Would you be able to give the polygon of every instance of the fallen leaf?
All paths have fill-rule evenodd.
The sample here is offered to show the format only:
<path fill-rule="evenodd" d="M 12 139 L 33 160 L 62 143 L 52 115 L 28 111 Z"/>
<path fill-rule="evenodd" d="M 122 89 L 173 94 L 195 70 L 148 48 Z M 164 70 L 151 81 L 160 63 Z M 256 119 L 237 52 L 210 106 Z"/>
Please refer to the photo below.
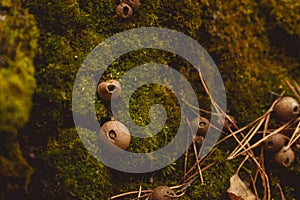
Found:
<path fill-rule="evenodd" d="M 258 199 L 252 192 L 248 187 L 240 178 L 237 173 L 230 178 L 230 186 L 228 190 L 227 191 L 231 200 L 256 200 Z"/>

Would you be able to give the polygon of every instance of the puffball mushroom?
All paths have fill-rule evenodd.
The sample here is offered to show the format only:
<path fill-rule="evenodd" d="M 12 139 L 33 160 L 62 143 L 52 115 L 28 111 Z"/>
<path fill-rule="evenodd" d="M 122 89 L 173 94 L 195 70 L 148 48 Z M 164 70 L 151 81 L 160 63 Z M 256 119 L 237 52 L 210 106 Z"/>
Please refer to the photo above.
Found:
<path fill-rule="evenodd" d="M 122 123 L 118 121 L 108 121 L 102 125 L 101 129 L 99 134 L 104 135 L 107 140 L 112 144 L 124 150 L 128 148 L 130 144 L 131 138 L 130 133 L 127 127 Z"/>
<path fill-rule="evenodd" d="M 198 132 L 194 133 L 194 140 L 196 143 L 196 144 L 200 145 L 202 144 L 207 133 L 209 128 L 210 123 L 209 120 L 203 117 L 197 117 L 191 122 L 191 126 L 194 128 L 192 129 L 197 131 Z"/>
<path fill-rule="evenodd" d="M 135 12 L 140 6 L 141 5 L 140 0 L 122 0 L 119 2 L 124 3 L 128 4 Z"/>
<path fill-rule="evenodd" d="M 196 134 L 196 136 L 200 136 L 205 137 L 208 131 L 210 123 L 209 120 L 204 117 L 199 117 L 198 119 L 198 117 L 194 119 L 191 124 L 197 131 Z"/>
<path fill-rule="evenodd" d="M 274 107 L 274 112 L 278 119 L 284 122 L 286 122 L 297 117 L 298 116 L 300 111 L 299 106 L 299 104 L 296 99 L 295 99 L 291 97 L 283 97 L 278 101 Z"/>
<path fill-rule="evenodd" d="M 287 149 L 286 150 L 284 146 L 282 149 L 275 154 L 275 159 L 276 163 L 282 166 L 288 168 L 286 167 L 290 167 L 293 163 L 295 159 L 295 153 L 291 148 Z"/>
<path fill-rule="evenodd" d="M 133 12 L 132 8 L 127 4 L 125 3 L 120 3 L 116 8 L 116 14 L 118 17 L 126 19 L 127 18 L 132 16 Z"/>
<path fill-rule="evenodd" d="M 168 200 L 177 199 L 176 197 L 175 199 L 176 193 L 174 191 L 167 186 L 160 186 L 156 188 L 152 191 L 151 195 L 150 200 Z"/>
<path fill-rule="evenodd" d="M 102 82 L 98 84 L 97 91 L 100 97 L 104 100 L 110 100 L 118 98 L 121 92 L 121 86 L 119 82 L 120 81 L 114 80 L 110 80 L 106 82 Z"/>
<path fill-rule="evenodd" d="M 264 149 L 270 152 L 277 152 L 284 147 L 285 143 L 285 140 L 284 135 L 278 133 L 278 134 L 273 135 L 268 138 L 264 141 Z"/>

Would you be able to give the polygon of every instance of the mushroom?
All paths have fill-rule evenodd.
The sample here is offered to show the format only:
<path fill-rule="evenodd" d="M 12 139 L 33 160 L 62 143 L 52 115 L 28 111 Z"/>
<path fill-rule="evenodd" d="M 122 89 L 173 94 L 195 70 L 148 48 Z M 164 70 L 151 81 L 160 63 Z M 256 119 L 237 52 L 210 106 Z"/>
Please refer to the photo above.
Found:
<path fill-rule="evenodd" d="M 120 96 L 121 90 L 121 86 L 119 82 L 115 80 L 110 80 L 106 82 L 102 82 L 99 84 L 98 85 L 97 91 L 100 97 L 105 100 L 110 100 L 115 99 Z"/>
<path fill-rule="evenodd" d="M 104 123 L 101 128 L 99 134 L 104 135 L 107 140 L 111 143 L 124 150 L 127 149 L 130 144 L 131 138 L 130 133 L 127 127 L 122 123 L 118 121 L 109 121 L 105 123 Z"/>
<path fill-rule="evenodd" d="M 295 99 L 291 97 L 283 97 L 278 101 L 274 107 L 274 112 L 278 119 L 284 122 L 286 122 L 297 117 L 298 116 L 300 111 L 299 106 L 299 104 L 296 99 Z"/>
<path fill-rule="evenodd" d="M 132 16 L 133 12 L 132 8 L 127 4 L 125 3 L 120 3 L 116 8 L 116 14 L 117 16 L 125 19 L 131 16 Z"/>
<path fill-rule="evenodd" d="M 160 186 L 156 188 L 152 191 L 151 195 L 150 200 L 169 200 L 176 199 L 176 193 L 171 189 L 167 186 Z"/>
<path fill-rule="evenodd" d="M 275 159 L 276 163 L 282 166 L 288 168 L 286 167 L 290 167 L 293 163 L 295 159 L 295 153 L 291 148 L 287 149 L 286 150 L 284 146 L 282 149 L 275 154 Z"/>
<path fill-rule="evenodd" d="M 196 136 L 200 136 L 205 137 L 209 129 L 210 124 L 209 120 L 204 117 L 200 117 L 198 118 L 199 117 L 195 118 L 192 122 L 192 124 L 193 128 L 197 130 L 196 135 Z"/>
<path fill-rule="evenodd" d="M 140 6 L 141 5 L 140 0 L 122 0 L 119 2 L 124 3 L 128 4 L 135 12 Z"/>
<path fill-rule="evenodd" d="M 285 143 L 285 140 L 284 135 L 283 135 L 279 133 L 274 135 L 273 135 L 268 138 L 264 141 L 264 149 L 270 152 L 277 152 L 284 147 Z"/>

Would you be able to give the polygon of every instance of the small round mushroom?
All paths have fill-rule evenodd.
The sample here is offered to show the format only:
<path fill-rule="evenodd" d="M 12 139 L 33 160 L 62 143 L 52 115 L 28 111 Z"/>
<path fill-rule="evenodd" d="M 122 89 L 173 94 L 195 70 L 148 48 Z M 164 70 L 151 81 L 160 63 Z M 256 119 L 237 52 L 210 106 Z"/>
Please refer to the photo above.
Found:
<path fill-rule="evenodd" d="M 119 82 L 115 80 L 110 80 L 106 82 L 102 82 L 99 84 L 98 85 L 97 91 L 100 97 L 105 100 L 110 100 L 115 99 L 120 96 L 121 90 L 121 86 Z"/>
<path fill-rule="evenodd" d="M 138 9 L 140 6 L 141 5 L 140 0 L 122 0 L 119 2 L 124 3 L 125 3 L 129 5 L 134 11 L 138 10 Z"/>
<path fill-rule="evenodd" d="M 293 163 L 295 159 L 295 153 L 291 148 L 287 149 L 286 150 L 284 146 L 282 149 L 275 154 L 275 162 L 280 165 L 287 168 L 288 167 L 290 167 Z"/>
<path fill-rule="evenodd" d="M 122 123 L 118 121 L 109 121 L 105 123 L 104 123 L 102 127 L 101 126 L 100 134 L 105 136 L 108 141 L 120 148 L 124 150 L 127 149 L 130 144 L 131 138 L 130 133 L 127 127 Z"/>
<path fill-rule="evenodd" d="M 198 117 L 194 119 L 191 124 L 194 129 L 197 129 L 196 136 L 200 136 L 205 137 L 209 129 L 210 124 L 209 120 L 204 117 L 199 117 L 198 119 Z"/>
<path fill-rule="evenodd" d="M 297 117 L 298 116 L 300 111 L 299 106 L 299 104 L 296 99 L 295 99 L 291 97 L 283 97 L 278 101 L 274 107 L 274 112 L 278 119 L 284 122 L 286 122 Z"/>
<path fill-rule="evenodd" d="M 274 135 L 273 135 L 268 138 L 264 141 L 264 149 L 270 152 L 277 152 L 284 147 L 285 143 L 285 139 L 284 135 L 283 135 L 279 133 Z"/>
<path fill-rule="evenodd" d="M 132 16 L 133 12 L 132 8 L 127 4 L 125 3 L 120 3 L 116 8 L 116 14 L 117 16 L 125 19 Z"/>
<path fill-rule="evenodd" d="M 156 188 L 152 191 L 151 195 L 150 200 L 169 200 L 176 199 L 176 193 L 171 189 L 167 186 L 160 186 Z"/>

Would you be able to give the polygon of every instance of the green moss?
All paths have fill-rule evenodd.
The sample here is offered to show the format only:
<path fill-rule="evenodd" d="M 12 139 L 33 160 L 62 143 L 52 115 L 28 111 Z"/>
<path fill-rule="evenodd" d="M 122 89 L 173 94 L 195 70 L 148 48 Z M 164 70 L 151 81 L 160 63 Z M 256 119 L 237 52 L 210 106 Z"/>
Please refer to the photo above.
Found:
<path fill-rule="evenodd" d="M 0 90 L 1 94 L 0 101 L 1 105 L 0 112 L 1 116 L 0 125 L 0 132 L 4 131 L 5 132 L 15 133 L 24 126 L 27 121 L 28 121 L 31 107 L 31 99 L 36 85 L 34 75 L 33 59 L 37 49 L 37 38 L 39 33 L 35 25 L 36 25 L 33 16 L 26 11 L 22 10 L 16 2 L 6 14 L 6 17 L 4 21 L 0 22 L 0 39 L 1 43 L 0 60 L 1 60 L 0 67 Z M 2 7 L 6 5 L 4 0 Z"/>
<path fill-rule="evenodd" d="M 270 12 L 270 15 L 274 20 L 276 25 L 282 27 L 288 34 L 300 36 L 300 26 L 298 22 L 300 18 L 299 15 L 300 3 L 297 1 L 292 1 L 286 2 L 288 1 L 277 2 L 273 0 L 266 0 L 262 1 L 262 5 L 264 5 L 264 8 L 267 8 L 267 11 Z"/>
<path fill-rule="evenodd" d="M 0 10 L 2 18 L 0 22 L 0 94 L 0 116 L 0 178 L 1 182 L 0 187 L 0 199 L 18 198 L 23 195 L 27 189 L 33 169 L 29 165 L 22 156 L 21 150 L 17 140 L 18 131 L 28 122 L 32 104 L 31 100 L 36 84 L 34 73 L 33 59 L 37 50 L 37 41 L 39 34 L 33 15 L 29 14 L 27 10 L 22 9 L 19 1 L 13 1 L 5 0 L 0 2 Z"/>
<path fill-rule="evenodd" d="M 94 173 L 88 171 L 104 167 L 90 157 L 80 144 L 79 139 L 75 137 L 75 129 L 65 129 L 73 126 L 71 104 L 72 89 L 75 76 L 83 60 L 96 45 L 114 34 L 133 28 L 150 26 L 170 28 L 186 34 L 198 41 L 211 54 L 219 69 L 224 80 L 228 101 L 228 113 L 234 116 L 240 126 L 247 124 L 264 113 L 276 97 L 271 92 L 280 93 L 284 88 L 284 78 L 293 78 L 299 82 L 299 53 L 289 44 L 299 44 L 298 3 L 277 2 L 270 0 L 261 2 L 248 0 L 241 2 L 236 0 L 225 2 L 219 0 L 209 1 L 205 0 L 195 1 L 186 0 L 180 1 L 164 1 L 160 0 L 142 1 L 142 6 L 132 17 L 126 20 L 115 18 L 115 8 L 119 1 L 96 0 L 87 1 L 81 0 L 74 1 L 30 0 L 22 3 L 36 17 L 41 33 L 39 43 L 41 50 L 35 60 L 36 68 L 37 87 L 31 120 L 25 131 L 30 134 L 35 144 L 47 146 L 42 158 L 46 170 L 54 171 L 56 177 L 45 177 L 47 192 L 45 196 L 52 198 L 77 199 L 90 199 L 95 197 L 78 188 L 79 186 L 87 190 L 91 187 L 100 188 L 113 184 L 113 194 L 137 189 L 141 184 L 145 190 L 160 185 L 174 185 L 182 175 L 184 159 L 182 158 L 166 168 L 149 174 L 135 175 L 105 170 L 99 177 L 105 176 L 109 172 L 113 178 L 104 183 L 100 178 L 93 179 Z M 129 151 L 146 152 L 163 147 L 174 135 L 177 129 L 179 112 L 178 103 L 171 92 L 165 88 L 147 85 L 136 92 L 131 100 L 130 113 L 133 120 L 142 126 L 150 122 L 148 112 L 152 104 L 161 102 L 169 113 L 169 121 L 157 137 L 145 140 L 133 138 Z M 190 81 L 197 92 L 201 108 L 210 110 L 210 104 L 199 82 L 198 75 L 187 62 L 177 56 L 163 51 L 146 49 L 141 51 L 131 52 L 114 61 L 99 81 L 122 78 L 122 74 L 138 65 L 154 62 L 169 65 L 181 72 Z M 221 148 L 224 152 L 218 152 L 210 161 L 218 161 L 217 165 L 204 173 L 205 183 L 201 186 L 198 182 L 190 188 L 185 198 L 198 199 L 222 199 L 227 198 L 226 190 L 231 176 L 236 168 L 236 163 L 225 162 L 226 150 L 233 148 L 234 143 L 229 142 Z M 112 117 L 104 103 L 95 96 L 95 101 L 98 120 L 102 123 Z M 291 41 L 278 44 L 278 29 Z M 111 192 L 103 193 L 92 193 L 98 198 L 107 197 Z M 144 95 L 150 100 L 146 102 L 139 100 L 138 95 Z M 190 154 L 189 167 L 193 164 L 193 154 Z M 56 136 L 46 145 L 48 136 Z M 19 84 L 20 80 L 12 79 L 12 83 Z M 89 158 L 83 162 L 80 156 Z M 154 178 L 154 183 L 149 182 L 149 178 Z M 84 180 L 86 187 L 78 180 Z M 78 147 L 79 152 L 71 152 Z M 94 183 L 93 187 L 89 182 Z"/>
<path fill-rule="evenodd" d="M 24 188 L 26 191 L 30 182 L 31 176 L 34 171 L 32 167 L 28 164 L 22 156 L 22 151 L 21 153 L 20 147 L 17 141 L 12 141 L 4 140 L 8 149 L 1 148 L 0 161 L 1 170 L 0 171 L 1 182 L 0 191 L 0 199 L 5 199 L 14 198 L 18 195 L 24 195 Z M 20 194 L 13 194 L 17 192 Z"/>
<path fill-rule="evenodd" d="M 61 131 L 57 139 L 50 139 L 47 148 L 47 152 L 43 153 L 42 158 L 42 166 L 37 172 L 40 176 L 44 178 L 42 189 L 43 192 L 33 198 L 54 199 L 104 199 L 111 195 L 110 175 L 108 173 L 108 169 L 88 152 L 83 145 L 75 129 L 71 128 L 72 129 L 65 129 Z M 87 135 L 91 134 L 87 129 L 85 131 Z M 32 193 L 36 195 L 39 193 Z M 36 189 L 35 186 L 32 190 Z"/>

